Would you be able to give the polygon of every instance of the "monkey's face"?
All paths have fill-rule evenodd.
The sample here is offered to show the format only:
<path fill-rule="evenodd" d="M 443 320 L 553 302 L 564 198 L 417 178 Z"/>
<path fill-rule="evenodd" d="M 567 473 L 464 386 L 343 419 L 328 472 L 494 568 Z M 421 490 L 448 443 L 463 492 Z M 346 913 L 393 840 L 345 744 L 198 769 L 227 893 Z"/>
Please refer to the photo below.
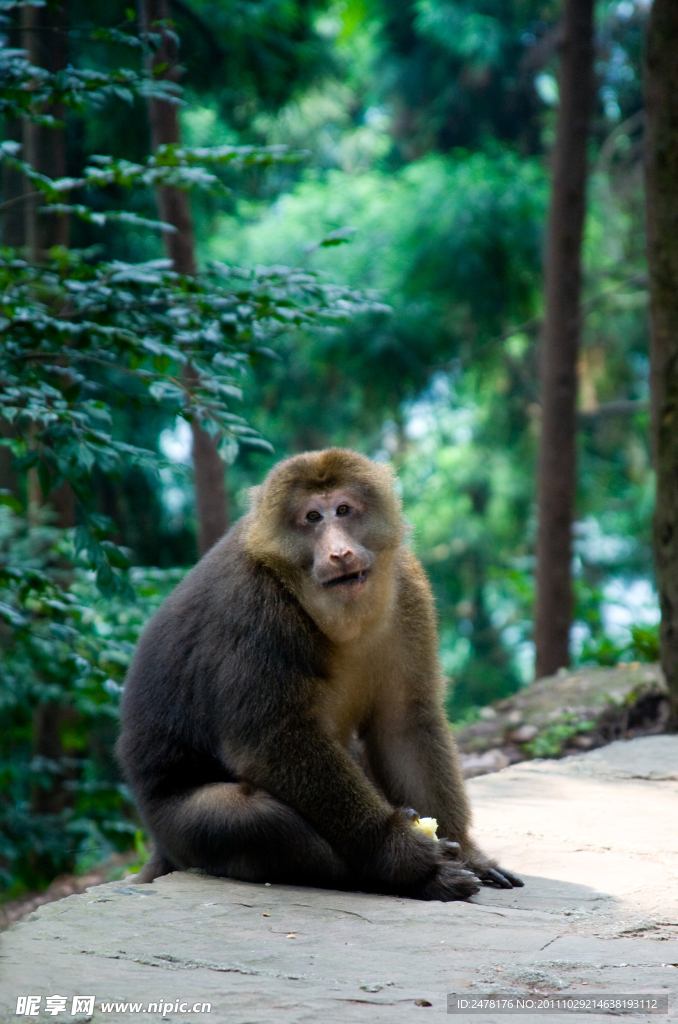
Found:
<path fill-rule="evenodd" d="M 311 582 L 330 598 L 345 603 L 355 601 L 368 589 L 375 558 L 364 542 L 369 527 L 367 510 L 363 500 L 349 490 L 337 489 L 305 497 L 299 504 L 294 519 L 294 528 L 298 541 L 303 548 Z"/>
<path fill-rule="evenodd" d="M 261 486 L 252 492 L 252 507 L 245 523 L 244 539 L 248 554 L 274 571 L 282 583 L 292 591 L 319 628 L 338 644 L 358 638 L 369 623 L 386 622 L 394 605 L 396 590 L 394 564 L 405 530 L 399 499 L 393 489 L 393 480 L 388 467 L 376 464 L 358 453 L 340 448 L 296 455 L 275 466 Z"/>

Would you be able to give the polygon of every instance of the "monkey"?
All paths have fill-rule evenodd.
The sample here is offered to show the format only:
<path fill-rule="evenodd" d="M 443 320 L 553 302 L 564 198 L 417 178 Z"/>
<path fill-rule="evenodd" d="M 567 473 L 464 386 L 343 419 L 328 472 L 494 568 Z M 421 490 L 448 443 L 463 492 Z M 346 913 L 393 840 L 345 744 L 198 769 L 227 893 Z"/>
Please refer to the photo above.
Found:
<path fill-rule="evenodd" d="M 253 882 L 286 883 L 444 901 L 470 898 L 483 883 L 510 888 L 524 882 L 483 855 L 469 837 L 470 811 L 455 746 L 442 706 L 443 678 L 437 655 L 437 631 L 432 594 L 422 567 L 405 542 L 406 525 L 390 468 L 349 449 L 333 448 L 294 456 L 277 464 L 251 496 L 251 508 L 185 577 L 144 630 L 128 671 L 122 701 L 118 754 L 139 810 L 154 842 L 154 854 L 136 878 L 144 882 L 174 870 L 201 869 L 210 874 Z M 418 813 L 437 818 L 442 838 L 438 841 L 411 826 Z"/>

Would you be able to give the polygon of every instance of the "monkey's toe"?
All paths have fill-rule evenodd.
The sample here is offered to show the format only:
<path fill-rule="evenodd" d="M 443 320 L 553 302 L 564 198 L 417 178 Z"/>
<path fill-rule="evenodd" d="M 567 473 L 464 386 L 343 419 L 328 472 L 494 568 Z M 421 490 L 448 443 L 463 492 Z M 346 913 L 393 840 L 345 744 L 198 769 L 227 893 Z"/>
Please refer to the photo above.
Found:
<path fill-rule="evenodd" d="M 507 870 L 502 868 L 488 867 L 481 875 L 482 883 L 508 889 L 515 887 L 523 887 L 525 882 Z"/>
<path fill-rule="evenodd" d="M 513 887 L 524 887 L 525 883 L 521 878 L 517 876 L 503 868 L 499 869 L 505 878 L 507 878 Z"/>

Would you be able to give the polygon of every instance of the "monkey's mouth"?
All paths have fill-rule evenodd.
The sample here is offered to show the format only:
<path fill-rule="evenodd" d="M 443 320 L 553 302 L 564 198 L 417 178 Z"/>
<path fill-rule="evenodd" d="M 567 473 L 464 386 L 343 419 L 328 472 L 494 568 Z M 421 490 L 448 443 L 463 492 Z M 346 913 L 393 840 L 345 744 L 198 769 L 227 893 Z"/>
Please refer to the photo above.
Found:
<path fill-rule="evenodd" d="M 339 576 L 324 582 L 323 587 L 328 588 L 345 585 L 355 585 L 364 582 L 369 571 L 366 568 L 361 570 Z"/>

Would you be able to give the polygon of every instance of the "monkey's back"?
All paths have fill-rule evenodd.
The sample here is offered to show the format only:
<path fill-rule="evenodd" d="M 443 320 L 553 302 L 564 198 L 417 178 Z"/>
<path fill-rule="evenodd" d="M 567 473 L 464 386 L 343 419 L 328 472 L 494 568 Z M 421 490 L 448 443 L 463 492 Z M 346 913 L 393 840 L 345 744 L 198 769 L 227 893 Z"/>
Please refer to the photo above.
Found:
<path fill-rule="evenodd" d="M 228 750 L 256 748 L 263 734 L 279 727 L 288 713 L 297 715 L 301 703 L 310 698 L 309 682 L 323 675 L 327 648 L 320 631 L 274 574 L 247 554 L 241 542 L 242 525 L 236 526 L 197 564 L 161 607 L 141 636 L 126 680 L 121 709 L 121 734 L 117 750 L 126 776 L 143 813 L 150 802 L 212 782 L 235 781 Z"/>

